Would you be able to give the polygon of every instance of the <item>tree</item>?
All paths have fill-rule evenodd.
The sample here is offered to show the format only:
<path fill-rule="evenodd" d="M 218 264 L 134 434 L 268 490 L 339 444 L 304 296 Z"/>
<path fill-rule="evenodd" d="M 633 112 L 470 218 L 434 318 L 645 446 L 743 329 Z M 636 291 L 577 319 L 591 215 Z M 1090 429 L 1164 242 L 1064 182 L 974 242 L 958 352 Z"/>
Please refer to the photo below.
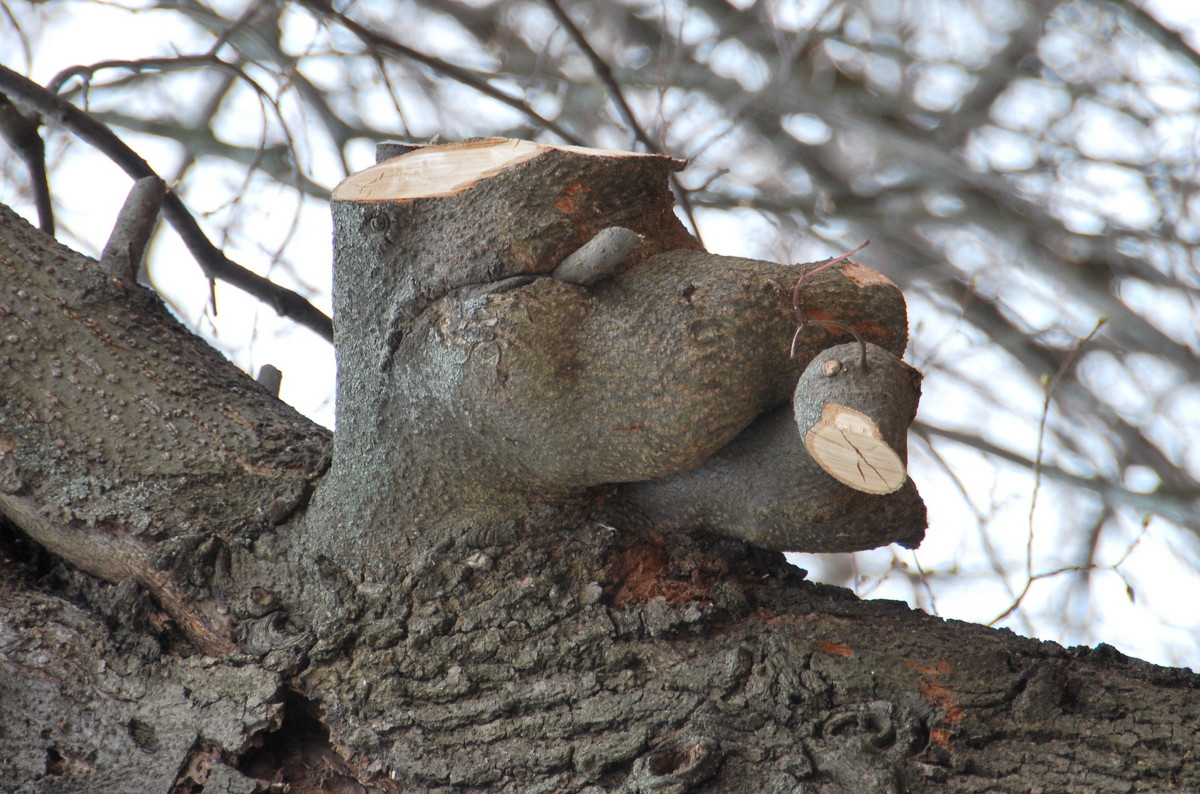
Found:
<path fill-rule="evenodd" d="M 584 481 L 588 463 L 526 459 L 454 434 L 456 417 L 435 388 L 450 351 L 417 368 L 410 355 L 434 329 L 474 345 L 471 306 L 540 298 L 539 311 L 562 326 L 553 277 L 521 281 L 581 244 L 580 230 L 507 239 L 513 273 L 490 272 L 472 284 L 412 283 L 414 276 L 357 256 L 375 239 L 404 240 L 404 257 L 437 264 L 450 242 L 462 246 L 462 262 L 497 251 L 477 224 L 461 237 L 351 209 L 339 210 L 362 281 L 338 280 L 354 297 L 339 304 L 340 418 L 330 469 L 330 434 L 296 414 L 184 331 L 136 281 L 120 251 L 97 264 L 52 243 L 5 212 L 3 513 L 19 533 L 9 535 L 4 691 L 8 777 L 33 790 L 253 789 L 252 777 L 284 776 L 300 790 L 357 782 L 380 789 L 753 790 L 1028 790 L 1032 787 L 1137 790 L 1194 787 L 1195 677 L 1129 660 L 1110 650 L 1072 651 L 965 624 L 950 623 L 806 582 L 776 554 L 722 535 L 669 531 L 629 508 L 619 472 Z M 554 394 L 533 397 L 543 413 L 520 415 L 534 377 L 490 421 L 493 443 L 517 424 L 522 442 L 542 427 L 595 426 L 594 416 L 553 417 Z M 728 343 L 785 349 L 796 319 L 785 296 L 762 322 L 732 321 Z M 584 342 L 579 367 L 617 349 L 633 320 Z M 779 383 L 763 383 L 769 398 L 750 396 L 739 426 L 778 402 Z M 686 469 L 722 448 L 727 428 L 700 442 L 697 459 L 668 464 Z M 667 224 L 648 237 L 672 240 L 659 257 L 691 245 Z M 386 53 L 388 43 L 339 16 L 337 22 Z M 672 408 L 624 396 L 616 404 L 640 413 Z M 812 280 L 816 300 L 841 277 L 831 270 Z M 669 426 L 693 439 L 705 433 L 676 419 Z M 494 333 L 505 334 L 515 315 L 499 312 Z M 786 385 L 801 375 L 786 361 L 778 370 Z"/>

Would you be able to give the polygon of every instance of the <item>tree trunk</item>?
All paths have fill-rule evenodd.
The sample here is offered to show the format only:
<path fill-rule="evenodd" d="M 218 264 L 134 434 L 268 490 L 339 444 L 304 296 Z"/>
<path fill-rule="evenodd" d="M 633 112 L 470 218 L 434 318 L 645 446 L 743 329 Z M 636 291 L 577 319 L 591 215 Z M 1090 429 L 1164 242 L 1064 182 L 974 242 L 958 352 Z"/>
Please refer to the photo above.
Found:
<path fill-rule="evenodd" d="M 0 578 L 0 789 L 16 791 L 251 791 L 264 782 L 288 783 L 291 791 L 892 792 L 1197 790 L 1198 677 L 1128 659 L 1108 649 L 1069 650 L 808 583 L 777 549 L 856 548 L 921 539 L 924 506 L 904 472 L 904 431 L 915 410 L 919 376 L 899 361 L 906 339 L 903 298 L 888 281 L 853 262 L 811 275 L 792 306 L 800 268 L 706 255 L 673 219 L 665 176 L 680 164 L 662 157 L 491 141 L 418 150 L 354 177 L 336 191 L 335 330 L 339 361 L 338 426 L 329 467 L 329 438 L 179 327 L 151 294 L 46 238 L 5 209 L 0 212 L 0 509 L 5 553 Z M 850 443 L 850 458 L 805 443 L 813 435 Z"/>

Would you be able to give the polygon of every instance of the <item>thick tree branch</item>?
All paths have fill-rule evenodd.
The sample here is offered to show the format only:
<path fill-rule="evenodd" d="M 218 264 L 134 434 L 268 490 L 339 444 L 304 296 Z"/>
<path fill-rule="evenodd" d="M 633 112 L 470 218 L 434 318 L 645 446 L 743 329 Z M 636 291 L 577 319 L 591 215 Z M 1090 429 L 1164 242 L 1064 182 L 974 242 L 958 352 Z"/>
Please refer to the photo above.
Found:
<path fill-rule="evenodd" d="M 195 647 L 209 654 L 227 653 L 235 648 L 230 610 L 218 607 L 238 598 L 213 587 L 211 566 L 228 548 L 289 519 L 306 501 L 313 483 L 327 467 L 328 433 L 283 404 L 179 325 L 152 292 L 37 233 L 8 207 L 0 208 L 0 388 L 0 511 L 38 543 L 96 577 L 113 583 L 134 582 L 147 589 Z M 39 362 L 30 372 L 16 366 L 19 360 Z M 205 502 L 204 519 L 188 513 Z"/>

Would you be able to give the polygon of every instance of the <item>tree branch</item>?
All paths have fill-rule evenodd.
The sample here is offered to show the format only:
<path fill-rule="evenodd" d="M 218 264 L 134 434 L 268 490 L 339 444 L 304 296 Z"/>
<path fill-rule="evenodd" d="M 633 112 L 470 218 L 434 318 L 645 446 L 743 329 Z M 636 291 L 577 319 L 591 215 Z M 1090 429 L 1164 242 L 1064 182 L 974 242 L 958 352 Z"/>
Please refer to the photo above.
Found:
<path fill-rule="evenodd" d="M 1197 495 L 1164 493 L 1135 493 L 1108 481 L 1074 475 L 1058 467 L 1041 464 L 1041 473 L 1048 478 L 1079 488 L 1091 491 L 1108 503 L 1121 504 L 1143 512 L 1152 512 L 1195 530 L 1200 530 L 1200 523 L 1197 519 L 1196 507 Z M 911 427 L 912 431 L 929 443 L 931 438 L 943 438 L 972 448 L 1030 470 L 1034 469 L 1036 463 L 1024 456 L 1002 448 L 971 434 L 933 426 L 921 421 L 915 421 Z"/>
<path fill-rule="evenodd" d="M 278 314 L 289 318 L 310 329 L 328 341 L 332 341 L 332 321 L 299 294 L 280 286 L 232 261 L 209 240 L 177 194 L 169 191 L 164 199 L 164 212 L 208 277 L 222 280 L 245 291 L 273 308 Z M 0 65 L 0 90 L 33 108 L 44 117 L 68 129 L 104 153 L 135 180 L 150 176 L 158 176 L 145 160 L 130 148 L 107 127 L 83 111 L 21 75 Z"/>
<path fill-rule="evenodd" d="M 44 144 L 38 132 L 40 121 L 35 117 L 26 117 L 4 94 L 0 92 L 0 133 L 26 164 L 38 214 L 40 230 L 51 236 L 55 235 L 55 224 L 44 154 Z"/>

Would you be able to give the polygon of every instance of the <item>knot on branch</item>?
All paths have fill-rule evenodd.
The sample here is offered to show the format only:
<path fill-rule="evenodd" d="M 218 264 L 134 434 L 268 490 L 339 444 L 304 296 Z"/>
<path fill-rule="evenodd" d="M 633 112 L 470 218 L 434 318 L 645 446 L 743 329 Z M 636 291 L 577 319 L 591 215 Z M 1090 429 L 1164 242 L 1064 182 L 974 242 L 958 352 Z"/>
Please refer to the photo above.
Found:
<path fill-rule="evenodd" d="M 632 794 L 682 794 L 700 785 L 716 774 L 723 759 L 723 753 L 717 741 L 705 736 L 685 736 L 672 739 L 636 760 L 623 790 Z"/>

